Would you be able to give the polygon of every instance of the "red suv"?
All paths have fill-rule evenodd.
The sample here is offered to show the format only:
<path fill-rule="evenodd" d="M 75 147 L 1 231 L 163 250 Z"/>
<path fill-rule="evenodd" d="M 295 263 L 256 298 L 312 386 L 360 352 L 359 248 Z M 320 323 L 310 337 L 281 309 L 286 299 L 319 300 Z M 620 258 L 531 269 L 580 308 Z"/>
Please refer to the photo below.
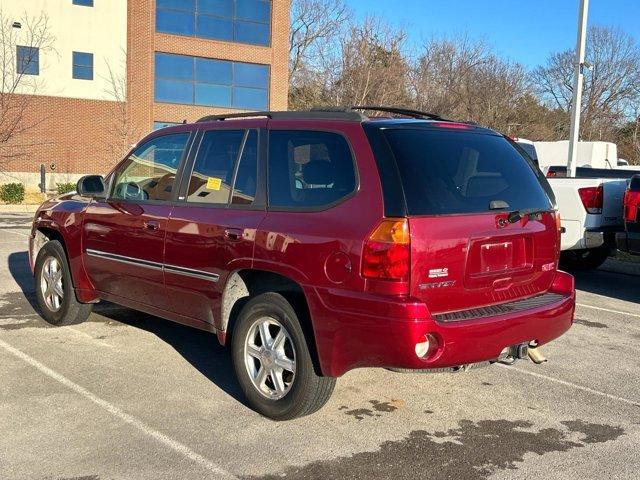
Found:
<path fill-rule="evenodd" d="M 559 254 L 559 221 L 547 181 L 515 143 L 489 129 L 413 111 L 381 107 L 357 107 L 353 109 L 300 112 L 267 112 L 206 117 L 195 123 L 164 128 L 147 135 L 107 177 L 87 176 L 78 181 L 77 192 L 44 203 L 36 214 L 30 241 L 30 258 L 43 317 L 56 326 L 85 321 L 96 301 L 105 300 L 215 333 L 222 344 L 230 346 L 236 376 L 252 408 L 273 419 L 289 419 L 314 412 L 329 400 L 337 377 L 356 367 L 383 367 L 404 371 L 466 370 L 470 366 L 527 357 L 540 360 L 536 347 L 561 336 L 572 324 L 575 298 L 573 277 L 557 269 Z M 359 112 L 377 110 L 410 118 L 368 117 Z"/>

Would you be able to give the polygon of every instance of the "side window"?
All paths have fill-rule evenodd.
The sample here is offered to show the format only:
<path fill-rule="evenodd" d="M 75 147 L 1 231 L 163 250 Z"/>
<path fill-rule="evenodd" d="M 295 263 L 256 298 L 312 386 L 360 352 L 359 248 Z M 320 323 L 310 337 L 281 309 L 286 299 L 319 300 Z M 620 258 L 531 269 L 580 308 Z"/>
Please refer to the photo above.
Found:
<path fill-rule="evenodd" d="M 251 205 L 255 200 L 257 181 L 258 134 L 256 130 L 250 130 L 247 135 L 243 148 L 235 179 L 231 203 L 237 205 Z"/>
<path fill-rule="evenodd" d="M 271 207 L 304 208 L 324 206 L 334 203 L 354 191 L 356 184 L 356 178 L 351 150 L 344 137 L 336 133 L 312 131 L 283 131 L 275 130 L 270 132 L 269 151 L 269 203 Z"/>
<path fill-rule="evenodd" d="M 192 202 L 216 204 L 228 204 L 231 190 L 233 182 L 234 167 L 239 156 L 245 134 L 245 130 L 208 130 L 204 135 L 196 158 L 187 193 L 187 202 Z"/>
<path fill-rule="evenodd" d="M 119 170 L 115 172 L 113 180 L 113 188 L 111 198 L 129 200 L 156 200 L 167 201 L 171 200 L 172 192 L 175 185 L 177 171 L 190 135 L 189 133 L 180 133 L 155 138 L 138 147 L 131 155 Z"/>

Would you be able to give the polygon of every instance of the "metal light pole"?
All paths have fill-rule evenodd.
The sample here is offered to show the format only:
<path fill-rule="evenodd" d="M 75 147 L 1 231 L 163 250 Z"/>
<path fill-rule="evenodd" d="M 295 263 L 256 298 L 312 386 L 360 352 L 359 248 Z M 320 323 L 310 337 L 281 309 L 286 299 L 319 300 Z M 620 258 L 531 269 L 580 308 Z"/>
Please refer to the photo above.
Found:
<path fill-rule="evenodd" d="M 578 146 L 580 124 L 581 104 L 585 63 L 585 56 L 586 36 L 589 0 L 581 0 L 580 5 L 576 51 L 576 59 L 574 79 L 572 108 L 569 145 L 569 152 L 567 168 L 567 176 L 572 177 L 576 176 Z"/>

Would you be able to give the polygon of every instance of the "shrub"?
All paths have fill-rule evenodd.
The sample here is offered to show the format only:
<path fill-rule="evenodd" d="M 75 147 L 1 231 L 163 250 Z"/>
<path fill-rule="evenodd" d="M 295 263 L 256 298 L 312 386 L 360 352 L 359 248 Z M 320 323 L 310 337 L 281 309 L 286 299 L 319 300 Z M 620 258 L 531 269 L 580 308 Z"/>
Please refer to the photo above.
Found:
<path fill-rule="evenodd" d="M 0 200 L 6 203 L 13 204 L 18 204 L 23 202 L 25 197 L 25 188 L 23 184 L 19 183 L 9 183 L 0 186 Z"/>
<path fill-rule="evenodd" d="M 76 183 L 68 182 L 64 183 L 56 183 L 58 195 L 59 194 L 65 194 L 76 190 Z"/>

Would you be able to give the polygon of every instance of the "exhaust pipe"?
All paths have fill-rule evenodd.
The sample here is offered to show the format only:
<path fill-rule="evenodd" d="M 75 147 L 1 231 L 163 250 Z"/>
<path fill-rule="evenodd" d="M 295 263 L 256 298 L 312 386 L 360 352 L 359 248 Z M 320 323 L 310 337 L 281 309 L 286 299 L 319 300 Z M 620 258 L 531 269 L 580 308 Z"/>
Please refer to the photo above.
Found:
<path fill-rule="evenodd" d="M 547 358 L 540 352 L 539 348 L 536 347 L 536 348 L 529 346 L 527 353 L 532 362 L 536 364 L 541 364 L 547 362 Z"/>

